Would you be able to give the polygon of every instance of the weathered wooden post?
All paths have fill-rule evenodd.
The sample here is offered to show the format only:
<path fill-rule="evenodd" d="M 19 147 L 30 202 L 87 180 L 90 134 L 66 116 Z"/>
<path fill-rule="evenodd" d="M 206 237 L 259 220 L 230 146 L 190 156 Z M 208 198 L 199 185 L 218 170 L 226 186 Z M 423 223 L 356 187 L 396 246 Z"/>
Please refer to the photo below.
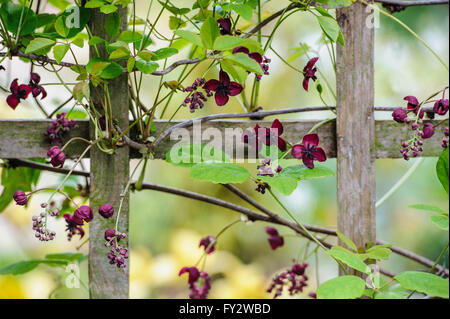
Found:
<path fill-rule="evenodd" d="M 128 298 L 129 290 L 129 267 L 120 270 L 114 265 L 109 265 L 107 256 L 109 249 L 105 246 L 104 231 L 108 228 L 114 228 L 114 218 L 104 219 L 97 215 L 90 224 L 89 235 L 89 282 L 91 298 Z M 117 149 L 114 155 L 107 155 L 93 146 L 91 153 L 90 167 L 91 171 L 90 184 L 90 204 L 95 213 L 102 204 L 108 203 L 112 204 L 117 212 L 120 200 L 120 195 L 124 190 L 129 178 L 129 151 L 128 147 Z M 117 121 L 120 127 L 127 127 L 129 123 L 128 116 L 128 88 L 127 73 L 109 81 L 109 91 L 112 107 L 113 119 Z M 98 10 L 93 10 L 90 22 L 90 27 L 92 34 L 108 40 L 112 40 L 108 35 L 104 27 L 107 15 L 103 14 Z M 119 231 L 128 233 L 129 193 L 127 193 L 123 203 L 119 225 Z M 127 30 L 127 8 L 117 10 L 120 17 L 120 31 Z M 98 96 L 90 94 L 98 111 L 102 109 Z M 108 57 L 105 47 L 98 45 L 98 49 L 101 57 Z M 97 57 L 95 49 L 91 49 L 90 58 Z M 125 247 L 126 239 L 120 242 Z M 91 127 L 91 137 L 94 132 Z"/>
<path fill-rule="evenodd" d="M 359 249 L 367 243 L 376 239 L 375 193 L 375 151 L 374 92 L 374 27 L 371 23 L 372 12 L 363 4 L 358 2 L 348 7 L 337 10 L 337 18 L 345 39 L 345 46 L 337 45 L 337 134 L 337 183 L 338 213 L 338 230 L 353 240 Z"/>

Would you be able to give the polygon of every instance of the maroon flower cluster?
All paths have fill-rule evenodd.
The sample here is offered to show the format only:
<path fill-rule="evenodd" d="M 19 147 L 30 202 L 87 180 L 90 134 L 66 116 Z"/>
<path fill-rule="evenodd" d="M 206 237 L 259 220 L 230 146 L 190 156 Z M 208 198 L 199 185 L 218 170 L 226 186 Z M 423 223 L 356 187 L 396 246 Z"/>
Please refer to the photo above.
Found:
<path fill-rule="evenodd" d="M 199 271 L 196 267 L 184 267 L 179 271 L 179 276 L 183 275 L 184 273 L 188 273 L 188 281 L 190 292 L 191 290 L 190 297 L 192 299 L 206 299 L 211 288 L 211 278 L 208 273 L 203 271 Z"/>
<path fill-rule="evenodd" d="M 294 145 L 291 152 L 294 158 L 302 159 L 304 165 L 312 170 L 314 167 L 314 161 L 322 162 L 326 161 L 326 155 L 323 149 L 318 146 L 319 142 L 319 138 L 317 134 L 309 134 L 304 136 L 301 144 Z"/>
<path fill-rule="evenodd" d="M 207 97 L 210 97 L 214 94 L 210 90 L 204 88 L 206 82 L 205 78 L 198 78 L 192 85 L 187 87 L 182 90 L 185 92 L 194 92 L 190 96 L 186 97 L 183 103 L 185 107 L 189 105 L 190 111 L 192 114 L 197 109 L 203 108 L 204 104 L 207 100 Z M 203 86 L 205 93 L 197 90 Z"/>
<path fill-rule="evenodd" d="M 50 241 L 54 239 L 56 235 L 57 234 L 53 231 L 48 231 L 46 227 L 45 220 L 45 216 L 47 215 L 43 212 L 38 216 L 32 216 L 32 228 L 35 232 L 35 236 L 38 240 L 43 241 Z M 55 217 L 59 216 L 60 211 L 56 210 L 49 213 L 51 217 Z M 42 204 L 41 207 L 44 208 L 46 207 L 46 204 Z"/>
<path fill-rule="evenodd" d="M 247 130 L 243 132 L 242 140 L 245 144 L 249 144 L 251 146 L 259 152 L 264 144 L 268 146 L 275 145 L 284 153 L 287 149 L 287 144 L 285 140 L 280 137 L 284 132 L 283 126 L 279 120 L 275 119 L 272 124 L 270 128 L 265 127 L 261 127 L 258 125 L 255 126 L 253 130 Z"/>
<path fill-rule="evenodd" d="M 283 237 L 279 235 L 278 231 L 274 227 L 270 227 L 270 226 L 265 228 L 265 232 L 269 235 L 268 241 L 272 249 L 272 250 L 276 250 L 278 248 L 283 246 L 284 244 L 284 239 Z"/>
<path fill-rule="evenodd" d="M 263 182 L 259 179 L 256 180 L 257 188 L 255 190 L 260 193 L 263 194 L 265 194 L 266 190 L 271 188 L 267 182 Z"/>
<path fill-rule="evenodd" d="M 57 114 L 56 119 L 52 121 L 51 126 L 44 133 L 50 143 L 54 144 L 63 145 L 63 137 L 66 133 L 70 131 L 71 128 L 75 128 L 76 124 L 74 120 L 70 120 L 66 118 L 67 114 L 64 112 L 60 114 Z"/>
<path fill-rule="evenodd" d="M 7 103 L 14 111 L 22 99 L 26 99 L 30 93 L 34 96 L 32 97 L 37 97 L 41 94 L 41 100 L 47 96 L 47 92 L 45 90 L 40 84 L 40 76 L 36 73 L 31 72 L 30 75 L 30 80 L 28 85 L 24 84 L 18 84 L 18 79 L 14 79 L 10 86 L 11 94 L 7 98 Z"/>
<path fill-rule="evenodd" d="M 81 239 L 85 233 L 81 226 L 83 226 L 84 222 L 89 223 L 94 218 L 92 209 L 88 206 L 81 206 L 72 214 L 68 214 L 62 215 L 66 222 L 66 231 L 68 231 L 67 237 L 69 241 L 71 240 L 74 235 L 79 234 Z"/>
<path fill-rule="evenodd" d="M 408 102 L 406 108 L 396 108 L 392 114 L 393 119 L 397 122 L 409 124 L 412 120 L 408 117 L 408 113 L 413 112 L 416 116 L 416 120 L 411 125 L 411 129 L 414 133 L 414 136 L 410 140 L 402 141 L 400 151 L 404 159 L 408 160 L 412 157 L 418 157 L 423 150 L 424 140 L 431 138 L 435 133 L 435 128 L 432 123 L 427 123 L 423 124 L 423 120 L 425 113 L 421 108 L 424 103 L 420 103 L 415 96 L 407 96 L 403 99 Z M 443 115 L 447 114 L 449 107 L 449 100 L 443 97 L 443 98 L 436 101 L 434 105 L 433 110 L 428 116 L 434 119 L 434 114 Z M 448 140 L 445 135 L 442 140 L 442 147 L 446 148 L 448 144 Z"/>
<path fill-rule="evenodd" d="M 291 296 L 298 293 L 303 292 L 303 288 L 307 286 L 308 277 L 304 274 L 306 270 L 309 265 L 306 263 L 302 264 L 294 264 L 291 269 L 289 269 L 274 277 L 270 286 L 267 290 L 268 293 L 275 291 L 274 298 L 281 296 L 284 286 L 288 286 L 288 291 Z"/>
<path fill-rule="evenodd" d="M 119 268 L 123 268 L 127 267 L 126 260 L 129 257 L 127 248 L 125 248 L 119 244 L 120 240 L 125 238 L 128 236 L 124 233 L 121 233 L 110 228 L 105 231 L 104 237 L 106 241 L 105 246 L 111 248 L 107 256 L 111 265 L 115 265 Z"/>
<path fill-rule="evenodd" d="M 219 76 L 219 80 L 214 79 L 210 80 L 204 84 L 203 88 L 208 92 L 214 91 L 215 101 L 218 106 L 223 106 L 227 104 L 229 100 L 229 96 L 236 96 L 242 92 L 243 88 L 239 83 L 231 81 L 229 76 L 224 70 L 220 70 Z"/>

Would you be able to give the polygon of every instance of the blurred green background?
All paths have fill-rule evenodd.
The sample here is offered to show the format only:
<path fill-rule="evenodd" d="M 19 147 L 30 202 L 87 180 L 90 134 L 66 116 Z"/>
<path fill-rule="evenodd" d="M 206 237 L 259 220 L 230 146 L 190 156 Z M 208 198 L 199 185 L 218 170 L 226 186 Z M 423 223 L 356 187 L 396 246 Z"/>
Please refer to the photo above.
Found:
<path fill-rule="evenodd" d="M 202 236 L 215 235 L 228 223 L 240 218 L 236 213 L 204 203 L 152 191 L 132 193 L 130 228 L 131 256 L 131 277 L 130 294 L 132 298 L 184 298 L 188 296 L 187 278 L 177 276 L 181 267 L 194 265 L 202 253 L 197 244 Z M 264 230 L 265 225 L 260 223 L 249 225 L 239 222 L 220 238 L 217 252 L 207 258 L 206 269 L 214 278 L 210 298 L 271 298 L 266 290 L 274 274 L 291 266 L 293 261 L 304 249 L 306 240 L 292 235 L 291 231 L 278 227 L 281 234 L 286 235 L 286 245 L 275 251 L 270 250 Z M 424 46 L 397 24 L 381 15 L 380 27 L 376 29 L 375 70 L 376 87 L 375 92 L 376 105 L 389 106 L 404 105 L 403 96 L 414 95 L 422 99 L 448 84 L 448 73 Z M 408 205 L 420 203 L 436 205 L 448 210 L 448 197 L 442 189 L 435 174 L 436 158 L 427 158 L 418 170 L 398 192 L 377 209 L 377 230 L 378 238 L 408 249 L 432 259 L 436 258 L 448 240 L 448 233 L 437 229 L 430 222 L 427 214 L 409 209 Z M 31 216 L 39 207 L 42 197 L 36 196 L 27 209 L 11 205 L 0 215 L 0 267 L 11 262 L 43 257 L 46 253 L 73 252 L 80 243 L 77 239 L 68 244 L 65 239 L 63 222 L 59 221 L 54 227 L 60 235 L 54 242 L 42 244 L 34 239 L 31 229 Z M 334 178 L 300 182 L 297 190 L 290 197 L 282 197 L 283 201 L 301 221 L 336 228 L 336 182 Z M 0 298 L 78 298 L 85 298 L 89 295 L 83 285 L 78 290 L 59 287 L 66 275 L 64 271 L 40 265 L 35 271 L 19 276 L 0 276 Z M 301 88 L 302 77 L 282 63 L 271 51 L 268 55 L 272 59 L 270 75 L 263 78 L 259 103 L 265 109 L 323 105 L 313 89 L 308 93 Z M 318 66 L 334 86 L 334 76 L 326 49 L 319 47 L 321 33 L 315 17 L 306 13 L 299 13 L 290 17 L 277 32 L 273 45 L 283 57 L 288 58 L 302 42 L 319 51 L 320 58 Z M 412 7 L 395 15 L 410 26 L 447 62 L 449 57 L 448 18 L 448 6 Z M 149 165 L 146 181 L 185 189 L 246 205 L 223 187 L 201 182 L 193 182 L 189 177 L 189 170 L 172 166 L 162 161 L 154 161 Z M 382 159 L 376 162 L 377 200 L 390 189 L 415 161 Z M 314 258 L 308 261 L 309 288 L 298 298 L 307 298 L 307 293 L 316 289 L 318 278 L 321 282 L 338 274 L 336 264 L 329 258 L 320 254 L 317 266 Z M 24 103 L 14 112 L 7 106 L 3 95 L 0 104 L 2 118 L 39 118 L 40 114 L 33 103 Z M 16 59 L 11 66 L 6 60 L 3 64 L 8 70 L 0 76 L 0 84 L 6 88 L 15 77 L 26 79 L 28 66 Z M 381 265 L 394 272 L 410 269 L 422 269 L 420 265 L 394 255 L 391 259 Z M 253 183 L 249 182 L 238 187 L 274 211 L 283 214 L 280 208 L 267 196 L 255 192 Z M 205 114 L 242 111 L 240 105 L 233 101 L 221 109 L 211 102 L 193 116 L 201 116 Z M 152 103 L 159 78 L 144 79 L 142 100 L 148 104 Z M 45 104 L 46 108 L 51 109 L 68 96 L 52 86 Z M 266 15 L 287 5 L 288 1 L 268 1 L 263 10 Z M 313 114 L 301 114 L 282 117 L 291 119 L 324 118 L 330 115 L 324 112 Z M 169 36 L 168 15 L 163 14 L 158 30 Z M 41 178 L 40 186 L 57 181 L 61 177 L 46 173 Z M 38 68 L 45 82 L 57 82 L 54 76 Z M 170 104 L 170 115 L 184 98 L 182 93 Z M 193 117 L 186 109 L 182 109 L 175 118 L 184 119 Z M 87 285 L 87 269 L 85 261 L 81 269 L 81 280 Z M 298 68 L 303 68 L 307 59 L 302 57 L 291 62 Z M 148 2 L 141 0 L 137 12 L 145 14 Z M 74 78 L 73 73 L 63 70 L 62 75 L 70 82 Z M 76 53 L 86 62 L 87 48 Z M 198 68 L 187 84 L 202 73 L 202 68 Z M 335 170 L 336 160 L 328 160 L 326 165 Z M 178 4 L 190 5 L 193 1 L 173 1 Z M 245 164 L 251 172 L 256 169 L 254 164 Z M 167 76 L 166 80 L 176 79 L 176 72 Z M 328 104 L 334 104 L 329 95 L 324 95 Z M 390 118 L 388 113 L 376 115 L 380 118 Z M 154 10 L 151 15 L 153 21 L 159 10 Z"/>

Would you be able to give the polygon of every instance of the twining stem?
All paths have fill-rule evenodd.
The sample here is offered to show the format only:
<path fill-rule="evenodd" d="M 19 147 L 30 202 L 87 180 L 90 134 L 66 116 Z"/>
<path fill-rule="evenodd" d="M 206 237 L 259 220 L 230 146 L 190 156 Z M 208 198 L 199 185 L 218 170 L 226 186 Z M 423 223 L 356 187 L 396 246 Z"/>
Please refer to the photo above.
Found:
<path fill-rule="evenodd" d="M 424 161 L 424 157 L 417 159 L 417 160 L 402 177 L 398 180 L 396 184 L 391 187 L 391 189 L 383 195 L 381 199 L 377 201 L 375 207 L 377 208 L 380 206 L 388 199 L 402 186 Z"/>

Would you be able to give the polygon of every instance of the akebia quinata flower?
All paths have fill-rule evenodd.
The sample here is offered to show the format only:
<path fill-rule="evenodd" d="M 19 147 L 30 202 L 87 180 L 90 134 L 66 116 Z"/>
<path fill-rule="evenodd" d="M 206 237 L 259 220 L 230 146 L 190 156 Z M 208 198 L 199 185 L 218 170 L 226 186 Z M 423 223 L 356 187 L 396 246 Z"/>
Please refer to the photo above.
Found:
<path fill-rule="evenodd" d="M 269 239 L 268 240 L 272 250 L 276 250 L 278 248 L 283 246 L 284 244 L 284 239 L 283 237 L 279 235 L 278 231 L 274 227 L 270 227 L 270 226 L 265 228 L 266 233 L 269 235 Z"/>
<path fill-rule="evenodd" d="M 59 168 L 63 167 L 66 157 L 64 153 L 62 151 L 58 146 L 54 146 L 52 147 L 51 147 L 47 154 L 50 159 L 51 159 L 50 162 L 53 167 Z"/>
<path fill-rule="evenodd" d="M 315 74 L 317 72 L 317 68 L 315 67 L 314 67 L 319 58 L 317 57 L 314 58 L 310 59 L 304 68 L 303 71 L 304 78 L 303 83 L 303 89 L 304 87 L 305 91 L 308 91 L 309 81 L 311 79 L 316 82 L 317 78 Z"/>
<path fill-rule="evenodd" d="M 206 236 L 200 240 L 199 247 L 201 247 L 203 246 L 206 253 L 209 254 L 213 253 L 215 250 L 216 238 L 213 236 Z"/>
<path fill-rule="evenodd" d="M 113 205 L 109 204 L 105 204 L 99 207 L 99 213 L 102 217 L 106 218 L 110 218 L 114 214 L 114 210 Z"/>
<path fill-rule="evenodd" d="M 264 75 L 269 75 L 269 63 L 272 61 L 266 57 L 263 57 L 260 53 L 256 52 L 254 52 L 250 53 L 249 49 L 245 47 L 241 46 L 238 47 L 237 47 L 233 50 L 233 54 L 239 53 L 243 53 L 247 55 L 252 59 L 258 63 L 261 67 L 264 73 Z M 257 74 L 256 76 L 258 81 L 260 81 L 262 77 L 262 75 Z"/>
<path fill-rule="evenodd" d="M 435 102 L 433 110 L 434 112 L 435 113 L 439 115 L 444 115 L 448 112 L 449 108 L 449 100 L 447 99 L 441 99 Z"/>
<path fill-rule="evenodd" d="M 397 122 L 400 123 L 404 123 L 408 121 L 407 111 L 403 108 L 396 108 L 392 114 L 393 119 Z"/>
<path fill-rule="evenodd" d="M 425 123 L 427 124 L 424 124 L 421 134 L 420 134 L 423 139 L 426 139 L 431 138 L 434 134 L 434 129 L 433 124 L 429 123 Z"/>
<path fill-rule="evenodd" d="M 80 235 L 80 239 L 81 238 L 85 235 L 84 231 L 81 226 L 84 224 L 83 220 L 74 214 L 75 215 L 68 214 L 66 214 L 62 217 L 65 219 L 66 223 L 66 231 L 68 231 L 68 238 L 69 242 L 72 239 L 73 235 L 77 234 Z"/>
<path fill-rule="evenodd" d="M 216 104 L 219 106 L 223 106 L 227 104 L 229 100 L 229 96 L 235 96 L 241 93 L 243 88 L 240 84 L 236 82 L 232 82 L 228 74 L 220 69 L 219 80 L 212 79 L 205 83 L 203 87 L 205 90 L 214 91 L 215 95 Z"/>
<path fill-rule="evenodd" d="M 267 290 L 268 293 L 275 291 L 273 299 L 281 296 L 284 287 L 287 286 L 288 288 L 289 295 L 293 295 L 297 293 L 303 292 L 304 287 L 308 286 L 307 282 L 308 278 L 305 274 L 305 269 L 309 266 L 306 262 L 305 264 L 297 264 L 293 265 L 291 269 L 289 269 L 274 277 L 270 286 Z"/>
<path fill-rule="evenodd" d="M 21 206 L 25 206 L 28 202 L 28 198 L 26 194 L 22 190 L 18 190 L 13 194 L 13 198 L 17 205 Z"/>
<path fill-rule="evenodd" d="M 223 35 L 232 35 L 231 28 L 232 28 L 232 24 L 231 19 L 227 18 L 221 18 L 217 20 L 218 25 L 219 23 L 220 34 Z"/>
<path fill-rule="evenodd" d="M 302 144 L 294 145 L 291 152 L 294 158 L 302 159 L 304 165 L 312 170 L 314 167 L 314 161 L 322 162 L 326 161 L 326 155 L 323 149 L 318 146 L 319 142 L 319 138 L 317 134 L 308 134 L 303 137 Z"/>
<path fill-rule="evenodd" d="M 40 85 L 39 84 L 41 79 L 39 75 L 37 73 L 33 73 L 33 71 L 30 75 L 30 80 L 29 85 L 31 88 L 31 92 L 34 98 L 38 97 L 41 93 L 41 99 L 44 99 L 47 95 L 47 93 L 45 89 Z"/>
<path fill-rule="evenodd" d="M 248 130 L 244 131 L 242 138 L 243 142 L 251 146 L 259 152 L 264 144 L 268 146 L 272 145 L 276 145 L 280 150 L 284 152 L 287 148 L 287 144 L 285 140 L 280 137 L 284 132 L 283 126 L 279 120 L 275 119 L 272 124 L 270 128 L 265 127 L 261 127 L 258 125 L 255 126 L 253 130 Z"/>
<path fill-rule="evenodd" d="M 407 105 L 407 109 L 414 112 L 417 116 L 419 113 L 419 117 L 421 120 L 424 116 L 424 111 L 422 110 L 420 110 L 420 115 L 419 112 L 420 104 L 418 100 L 415 96 L 407 96 L 403 99 L 408 102 Z"/>
<path fill-rule="evenodd" d="M 93 213 L 92 209 L 88 206 L 82 206 L 75 210 L 74 215 L 75 216 L 79 219 L 80 219 L 88 223 L 93 220 Z"/>
<path fill-rule="evenodd" d="M 31 92 L 32 92 L 32 88 L 30 86 L 23 84 L 19 85 L 18 83 L 18 79 L 14 79 L 10 86 L 10 89 L 11 93 L 7 98 L 7 104 L 14 110 L 15 110 L 22 99 L 26 99 Z"/>
<path fill-rule="evenodd" d="M 185 267 L 180 270 L 179 277 L 185 273 L 189 273 L 188 280 L 188 284 L 191 291 L 190 296 L 191 299 L 206 299 L 211 288 L 211 278 L 208 273 L 199 270 L 195 267 Z"/>

